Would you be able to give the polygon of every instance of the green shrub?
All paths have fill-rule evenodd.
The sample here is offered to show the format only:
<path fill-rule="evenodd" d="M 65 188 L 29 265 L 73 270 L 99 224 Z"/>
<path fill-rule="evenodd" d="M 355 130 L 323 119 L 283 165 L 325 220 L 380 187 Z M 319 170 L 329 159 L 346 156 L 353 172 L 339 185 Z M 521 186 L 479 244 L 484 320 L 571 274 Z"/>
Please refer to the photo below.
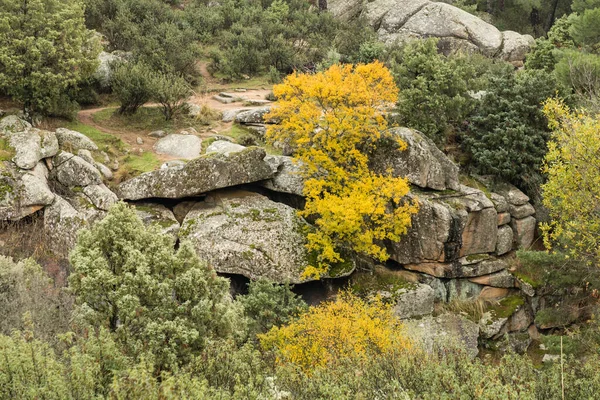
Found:
<path fill-rule="evenodd" d="M 181 77 L 170 74 L 164 74 L 158 73 L 152 79 L 152 98 L 161 105 L 162 112 L 166 120 L 169 121 L 175 116 L 183 112 L 187 111 L 188 107 L 185 101 L 191 94 L 192 92 L 186 81 Z"/>
<path fill-rule="evenodd" d="M 111 86 L 120 103 L 119 113 L 128 115 L 133 114 L 144 104 L 150 100 L 153 94 L 153 83 L 154 75 L 152 71 L 146 64 L 140 63 L 122 63 L 114 68 L 111 78 Z"/>

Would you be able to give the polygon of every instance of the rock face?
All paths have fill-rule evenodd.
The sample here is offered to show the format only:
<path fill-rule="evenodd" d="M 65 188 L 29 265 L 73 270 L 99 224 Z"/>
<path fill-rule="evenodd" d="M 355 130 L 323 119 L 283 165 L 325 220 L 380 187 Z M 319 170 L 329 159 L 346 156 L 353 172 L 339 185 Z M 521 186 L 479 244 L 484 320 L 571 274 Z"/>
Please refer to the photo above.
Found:
<path fill-rule="evenodd" d="M 81 149 L 92 151 L 98 150 L 98 146 L 90 139 L 86 136 L 78 132 L 64 128 L 57 128 L 56 133 L 60 148 L 67 151 L 74 152 Z"/>
<path fill-rule="evenodd" d="M 264 115 L 270 112 L 270 106 L 265 106 L 267 107 L 263 107 L 240 112 L 235 115 L 235 121 L 242 124 L 256 124 L 268 122 L 264 120 Z"/>
<path fill-rule="evenodd" d="M 218 140 L 211 143 L 206 149 L 206 153 L 214 153 L 212 152 L 228 155 L 232 153 L 239 152 L 246 149 L 246 147 L 238 144 L 227 141 L 222 140 Z"/>
<path fill-rule="evenodd" d="M 264 159 L 272 168 L 274 172 L 274 177 L 263 182 L 262 186 L 268 189 L 278 192 L 292 194 L 302 196 L 304 187 L 304 180 L 301 174 L 301 165 L 299 161 L 297 162 L 290 157 L 286 156 L 281 156 L 269 155 Z"/>
<path fill-rule="evenodd" d="M 441 152 L 431 140 L 419 132 L 408 128 L 395 128 L 390 131 L 393 135 L 402 139 L 409 146 L 405 151 L 395 150 L 395 146 L 390 149 L 385 148 L 389 146 L 380 146 L 374 158 L 376 162 L 373 169 L 383 172 L 391 169 L 394 177 L 407 177 L 410 183 L 419 187 L 437 190 L 444 190 L 449 189 L 458 190 L 460 186 L 458 180 L 458 167 Z"/>
<path fill-rule="evenodd" d="M 90 185 L 98 185 L 102 183 L 102 179 L 100 173 L 97 168 L 80 157 L 70 153 L 62 151 L 54 158 L 54 170 L 53 172 L 60 183 L 68 187 L 73 187 L 78 186 L 82 187 Z"/>
<path fill-rule="evenodd" d="M 334 15 L 343 20 L 347 21 L 361 17 L 365 18 L 378 34 L 380 40 L 389 45 L 399 42 L 405 42 L 411 39 L 433 37 L 440 38 L 440 48 L 452 51 L 460 50 L 473 51 L 478 51 L 487 56 L 501 58 L 507 61 L 522 61 L 526 53 L 534 43 L 533 37 L 510 31 L 504 33 L 477 17 L 449 4 L 425 0 L 377 0 L 368 2 L 361 0 L 330 0 L 327 7 Z"/>
<path fill-rule="evenodd" d="M 171 134 L 158 140 L 154 146 L 156 153 L 166 155 L 177 158 L 186 159 L 194 159 L 200 155 L 202 148 L 202 141 L 199 137 L 192 135 Z"/>
<path fill-rule="evenodd" d="M 146 225 L 154 225 L 158 226 L 162 233 L 165 234 L 172 235 L 175 240 L 178 236 L 180 225 L 172 211 L 163 205 L 146 202 L 134 203 L 134 207 L 138 215 Z"/>
<path fill-rule="evenodd" d="M 44 164 L 40 163 L 30 170 L 24 171 L 14 167 L 8 162 L 0 162 L 0 220 L 18 220 L 37 211 L 50 204 L 54 201 L 55 196 L 51 191 L 47 183 L 48 171 Z"/>
<path fill-rule="evenodd" d="M 162 169 L 146 173 L 120 184 L 118 190 L 118 194 L 121 199 L 134 200 L 149 198 L 180 198 L 199 195 L 213 190 L 272 178 L 274 174 L 272 170 L 264 160 L 266 154 L 263 148 L 248 148 L 240 152 L 233 153 L 227 156 L 216 153 L 209 154 L 195 159 L 180 167 Z"/>
<path fill-rule="evenodd" d="M 434 290 L 431 286 L 423 284 L 417 284 L 414 288 L 398 290 L 394 297 L 398 300 L 393 308 L 394 314 L 401 318 L 409 318 L 431 314 L 434 308 L 434 302 L 435 294 Z"/>
<path fill-rule="evenodd" d="M 310 227 L 304 220 L 297 216 L 295 210 L 283 204 L 274 202 L 261 195 L 240 191 L 228 191 L 210 194 L 204 202 L 197 204 L 187 215 L 182 225 L 180 235 L 183 240 L 190 240 L 198 251 L 199 256 L 203 258 L 219 272 L 240 274 L 252 279 L 263 277 L 278 282 L 298 283 L 307 280 L 300 276 L 308 263 L 309 257 L 305 247 L 307 231 Z"/>
<path fill-rule="evenodd" d="M 13 116 L 9 116 L 2 119 L 0 126 L 0 139 L 4 140 L 14 151 L 14 156 L 12 160 L 19 168 L 28 170 L 34 168 L 40 160 L 53 156 L 58 153 L 59 147 L 55 133 L 32 128 L 27 122 L 17 119 Z"/>

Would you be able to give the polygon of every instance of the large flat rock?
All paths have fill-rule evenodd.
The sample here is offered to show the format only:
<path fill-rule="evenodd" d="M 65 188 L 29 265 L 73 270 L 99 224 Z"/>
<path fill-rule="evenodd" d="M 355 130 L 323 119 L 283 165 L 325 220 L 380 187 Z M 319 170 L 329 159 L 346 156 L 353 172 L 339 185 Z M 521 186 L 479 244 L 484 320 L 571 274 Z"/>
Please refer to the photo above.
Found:
<path fill-rule="evenodd" d="M 198 137 L 194 135 L 171 134 L 158 140 L 153 147 L 157 154 L 161 154 L 182 159 L 194 159 L 200 155 L 202 148 L 202 140 Z"/>
<path fill-rule="evenodd" d="M 263 148 L 250 147 L 242 151 L 227 155 L 216 153 L 208 154 L 195 159 L 181 166 L 162 169 L 146 173 L 120 184 L 117 191 L 120 198 L 128 200 L 137 200 L 151 198 L 181 198 L 194 196 L 214 190 L 264 180 L 273 177 L 274 173 L 271 167 L 264 160 L 266 154 Z"/>

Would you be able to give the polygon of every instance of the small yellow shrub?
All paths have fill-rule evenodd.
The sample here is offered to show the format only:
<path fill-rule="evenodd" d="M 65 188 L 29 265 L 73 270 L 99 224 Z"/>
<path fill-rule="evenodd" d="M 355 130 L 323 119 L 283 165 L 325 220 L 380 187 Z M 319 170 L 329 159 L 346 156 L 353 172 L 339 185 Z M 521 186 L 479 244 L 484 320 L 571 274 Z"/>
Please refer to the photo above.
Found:
<path fill-rule="evenodd" d="M 312 307 L 296 321 L 281 327 L 275 327 L 265 334 L 258 336 L 264 350 L 274 350 L 279 364 L 294 363 L 308 373 L 315 368 L 328 366 L 345 359 L 364 360 L 376 354 L 388 353 L 409 348 L 411 343 L 402 336 L 401 322 L 393 313 L 390 305 L 386 305 L 379 299 L 367 301 L 345 291 L 337 300 Z"/>

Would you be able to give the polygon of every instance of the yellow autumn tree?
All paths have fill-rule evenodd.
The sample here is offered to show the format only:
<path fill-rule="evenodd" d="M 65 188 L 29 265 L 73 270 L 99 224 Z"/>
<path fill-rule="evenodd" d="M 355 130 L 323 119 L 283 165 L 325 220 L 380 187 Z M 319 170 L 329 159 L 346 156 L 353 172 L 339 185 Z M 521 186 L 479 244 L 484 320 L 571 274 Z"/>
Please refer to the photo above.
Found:
<path fill-rule="evenodd" d="M 547 183 L 543 185 L 543 202 L 550 212 L 551 222 L 542 226 L 546 248 L 558 247 L 574 258 L 600 263 L 600 121 L 597 116 L 588 115 L 583 112 L 573 112 L 559 99 L 549 99 L 544 106 L 544 110 L 553 131 L 543 168 L 548 177 Z"/>
<path fill-rule="evenodd" d="M 390 354 L 410 348 L 410 343 L 402 334 L 401 321 L 394 315 L 390 305 L 386 305 L 379 298 L 368 301 L 348 292 L 343 292 L 336 301 L 326 302 L 311 308 L 297 320 L 281 327 L 275 327 L 265 334 L 258 335 L 262 348 L 275 351 L 277 364 L 293 363 L 307 372 L 319 367 L 333 366 L 336 362 L 352 359 L 356 361 L 365 360 L 378 354 Z"/>
<path fill-rule="evenodd" d="M 390 71 L 378 61 L 367 65 L 334 65 L 326 71 L 315 74 L 293 74 L 272 89 L 278 101 L 266 117 L 279 122 L 268 128 L 267 139 L 272 143 L 284 143 L 293 149 L 295 159 L 300 161 L 305 182 L 304 193 L 306 204 L 300 215 L 315 219 L 316 230 L 308 235 L 308 250 L 316 255 L 315 262 L 306 269 L 305 274 L 318 277 L 327 272 L 332 264 L 344 261 L 340 251 L 345 245 L 357 252 L 383 260 L 389 257 L 381 242 L 386 239 L 399 240 L 411 224 L 411 215 L 418 210 L 417 202 L 408 200 L 409 187 L 406 179 L 386 174 L 377 174 L 369 169 L 369 160 L 379 142 L 387 135 L 388 124 L 383 114 L 385 110 L 397 100 L 398 91 Z M 393 137 L 394 144 L 402 150 L 407 144 Z"/>

